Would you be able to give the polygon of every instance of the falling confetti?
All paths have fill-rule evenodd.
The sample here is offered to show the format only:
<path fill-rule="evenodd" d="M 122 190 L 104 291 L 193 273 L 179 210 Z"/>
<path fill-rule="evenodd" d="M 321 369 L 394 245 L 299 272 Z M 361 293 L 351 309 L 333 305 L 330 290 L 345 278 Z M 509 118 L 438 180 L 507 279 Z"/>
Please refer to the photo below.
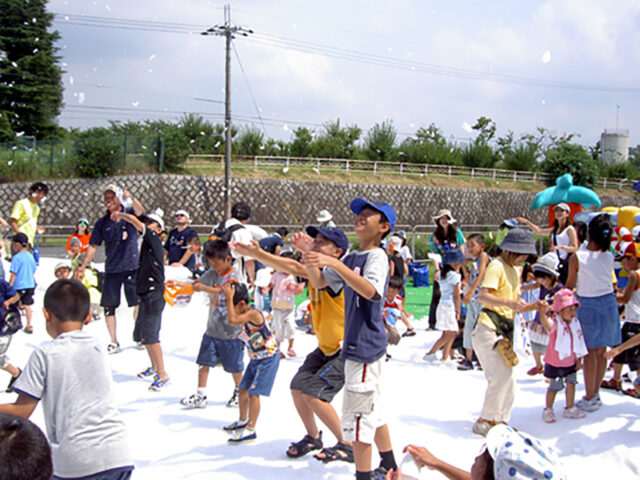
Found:
<path fill-rule="evenodd" d="M 284 131 L 289 131 L 289 128 L 287 124 L 284 124 L 282 128 L 283 128 Z"/>
<path fill-rule="evenodd" d="M 463 131 L 464 129 L 467 133 L 471 133 L 472 132 L 472 128 L 470 124 L 469 123 L 465 121 L 462 125 Z"/>
<path fill-rule="evenodd" d="M 542 62 L 546 64 L 551 62 L 551 54 L 550 50 L 547 50 L 543 53 L 542 58 Z"/>
<path fill-rule="evenodd" d="M 73 85 L 74 84 L 74 80 L 73 76 L 70 76 L 69 81 L 70 85 Z"/>
<path fill-rule="evenodd" d="M 284 167 L 282 170 L 282 172 L 286 174 L 287 172 L 288 174 L 289 169 L 288 167 Z"/>
<path fill-rule="evenodd" d="M 78 102 L 79 104 L 83 104 L 85 100 L 85 96 L 84 92 L 79 92 L 78 95 Z"/>
<path fill-rule="evenodd" d="M 154 60 L 156 56 L 157 55 L 153 54 L 149 57 L 148 61 L 150 62 Z"/>
<path fill-rule="evenodd" d="M 131 103 L 133 107 L 138 107 L 140 103 L 139 101 L 135 101 Z"/>

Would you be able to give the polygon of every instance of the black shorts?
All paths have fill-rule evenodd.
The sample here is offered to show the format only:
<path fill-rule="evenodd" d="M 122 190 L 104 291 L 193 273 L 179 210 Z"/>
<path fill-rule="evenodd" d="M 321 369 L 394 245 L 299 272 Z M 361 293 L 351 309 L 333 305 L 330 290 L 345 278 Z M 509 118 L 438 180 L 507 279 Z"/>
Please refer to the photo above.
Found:
<path fill-rule="evenodd" d="M 33 288 L 28 288 L 26 289 L 22 289 L 16 290 L 17 292 L 20 296 L 20 303 L 24 306 L 29 306 L 34 304 L 34 300 L 33 297 L 35 289 Z"/>
<path fill-rule="evenodd" d="M 140 342 L 144 345 L 149 345 L 159 343 L 159 334 L 161 326 L 162 314 L 165 306 L 165 302 L 162 291 L 154 291 L 139 297 L 140 299 L 139 309 L 134 329 L 133 338 L 135 342 Z"/>
<path fill-rule="evenodd" d="M 552 379 L 559 378 L 563 378 L 568 376 L 575 372 L 576 372 L 576 364 L 569 367 L 556 367 L 552 365 L 544 363 L 544 377 Z"/>
<path fill-rule="evenodd" d="M 341 390 L 345 383 L 344 364 L 344 360 L 340 356 L 340 351 L 331 356 L 326 356 L 318 347 L 306 357 L 303 364 L 299 369 L 293 378 L 290 385 L 290 389 L 295 390 L 300 390 L 302 393 L 330 403 L 337 393 Z"/>
<path fill-rule="evenodd" d="M 122 286 L 124 285 L 125 295 L 129 308 L 137 305 L 141 302 L 135 292 L 136 270 L 112 273 L 105 273 L 100 306 L 116 308 L 120 306 L 120 295 Z"/>
<path fill-rule="evenodd" d="M 612 362 L 620 364 L 628 364 L 631 370 L 640 370 L 640 345 L 628 349 L 615 357 Z M 622 327 L 622 344 L 636 335 L 640 334 L 640 324 L 628 322 L 625 322 Z"/>

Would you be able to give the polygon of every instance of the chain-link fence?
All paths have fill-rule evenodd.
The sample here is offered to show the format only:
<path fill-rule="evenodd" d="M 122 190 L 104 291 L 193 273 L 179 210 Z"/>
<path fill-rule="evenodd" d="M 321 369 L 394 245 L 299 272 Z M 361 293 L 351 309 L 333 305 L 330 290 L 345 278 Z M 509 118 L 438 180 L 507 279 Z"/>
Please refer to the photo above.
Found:
<path fill-rule="evenodd" d="M 165 140 L 160 136 L 81 137 L 72 139 L 48 140 L 37 140 L 33 137 L 25 135 L 12 142 L 0 143 L 0 182 L 19 181 L 35 179 L 81 177 L 93 178 L 118 173 L 155 173 L 163 171 Z"/>

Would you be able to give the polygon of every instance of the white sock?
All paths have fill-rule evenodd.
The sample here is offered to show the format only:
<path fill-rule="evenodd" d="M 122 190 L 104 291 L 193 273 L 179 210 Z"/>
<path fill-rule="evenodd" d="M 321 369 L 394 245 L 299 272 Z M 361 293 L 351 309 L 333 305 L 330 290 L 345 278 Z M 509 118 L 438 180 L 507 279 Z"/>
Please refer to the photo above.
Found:
<path fill-rule="evenodd" d="M 206 388 L 198 388 L 197 393 L 201 395 L 202 396 L 206 396 Z"/>

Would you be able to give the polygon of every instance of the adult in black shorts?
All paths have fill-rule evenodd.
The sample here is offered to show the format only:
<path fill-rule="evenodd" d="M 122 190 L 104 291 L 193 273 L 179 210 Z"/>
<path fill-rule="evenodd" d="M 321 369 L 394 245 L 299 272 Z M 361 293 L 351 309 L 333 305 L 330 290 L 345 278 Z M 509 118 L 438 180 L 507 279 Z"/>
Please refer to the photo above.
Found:
<path fill-rule="evenodd" d="M 132 224 L 113 216 L 117 211 L 137 215 L 142 215 L 144 209 L 138 200 L 132 197 L 130 193 L 117 185 L 111 184 L 105 188 L 103 194 L 104 204 L 107 209 L 105 215 L 97 220 L 93 228 L 85 258 L 82 264 L 76 271 L 75 277 L 81 280 L 88 264 L 93 260 L 96 250 L 104 240 L 106 257 L 105 264 L 105 275 L 102 293 L 101 305 L 104 309 L 107 327 L 112 341 L 108 346 L 107 351 L 112 354 L 120 352 L 120 346 L 117 340 L 115 311 L 120 304 L 120 291 L 124 284 L 125 294 L 129 307 L 137 307 L 139 299 L 135 291 L 136 273 L 138 266 L 139 255 L 137 242 L 138 234 L 137 230 Z M 123 202 L 132 205 L 125 209 Z M 134 320 L 137 315 L 137 308 L 134 308 Z"/>

